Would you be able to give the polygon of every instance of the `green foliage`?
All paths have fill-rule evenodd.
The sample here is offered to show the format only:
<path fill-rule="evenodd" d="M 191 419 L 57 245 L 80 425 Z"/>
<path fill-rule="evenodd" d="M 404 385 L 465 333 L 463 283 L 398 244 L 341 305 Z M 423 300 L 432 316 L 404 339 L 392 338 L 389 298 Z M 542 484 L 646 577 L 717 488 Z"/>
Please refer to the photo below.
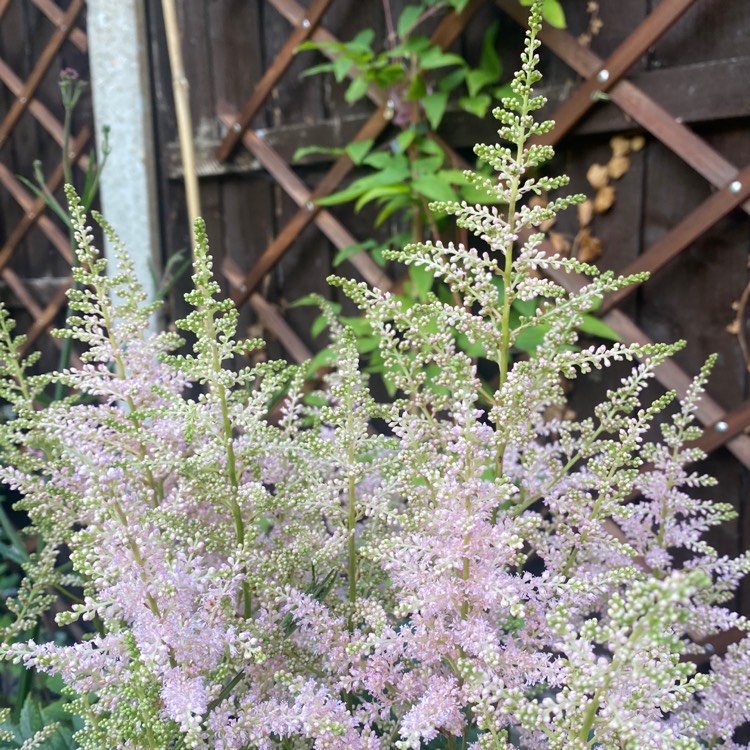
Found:
<path fill-rule="evenodd" d="M 486 184 L 494 164 L 491 158 L 473 174 L 454 168 L 437 134 L 450 102 L 477 118 L 485 117 L 493 101 L 514 96 L 509 85 L 501 85 L 502 65 L 498 49 L 498 23 L 491 24 L 484 35 L 478 67 L 472 67 L 456 53 L 445 51 L 417 32 L 423 21 L 441 8 L 451 7 L 459 13 L 467 3 L 431 1 L 407 5 L 397 19 L 392 37 L 379 50 L 373 29 L 364 29 L 348 42 L 307 42 L 299 48 L 320 50 L 331 56 L 333 60 L 309 68 L 306 75 L 328 72 L 340 83 L 351 77 L 344 99 L 352 103 L 365 96 L 371 87 L 388 99 L 391 117 L 400 132 L 380 146 L 371 139 L 353 142 L 345 147 L 331 150 L 308 145 L 297 150 L 296 159 L 312 153 L 344 154 L 367 171 L 344 188 L 317 200 L 319 205 L 330 206 L 351 203 L 357 212 L 372 203 L 378 208 L 373 222 L 377 228 L 390 219 L 410 229 L 383 241 L 371 239 L 342 248 L 333 259 L 336 267 L 358 252 L 367 251 L 379 265 L 385 266 L 387 251 L 429 238 L 436 242 L 446 233 L 445 214 L 428 210 L 432 202 L 503 205 L 504 197 L 487 193 Z M 412 265 L 398 297 L 409 304 L 425 303 L 433 294 L 448 304 L 452 300 L 445 284 L 435 279 L 431 272 Z M 377 354 L 378 338 L 366 325 L 355 327 L 359 351 L 368 361 L 368 371 L 382 373 L 389 393 L 396 393 Z M 542 324 L 525 330 L 517 339 L 514 352 L 523 356 L 537 349 L 548 329 Z M 579 330 L 593 336 L 616 339 L 610 328 L 590 314 L 584 316 Z M 557 0 L 547 0 L 541 11 L 551 25 L 564 25 L 564 14 Z M 513 303 L 514 318 L 533 317 L 537 302 Z M 471 345 L 458 332 L 455 337 L 469 355 L 479 359 L 487 354 L 481 346 Z M 326 326 L 323 315 L 316 320 L 311 333 L 317 337 Z M 329 352 L 315 358 L 313 366 L 332 360 Z M 502 295 L 502 280 L 497 278 L 498 295 Z"/>

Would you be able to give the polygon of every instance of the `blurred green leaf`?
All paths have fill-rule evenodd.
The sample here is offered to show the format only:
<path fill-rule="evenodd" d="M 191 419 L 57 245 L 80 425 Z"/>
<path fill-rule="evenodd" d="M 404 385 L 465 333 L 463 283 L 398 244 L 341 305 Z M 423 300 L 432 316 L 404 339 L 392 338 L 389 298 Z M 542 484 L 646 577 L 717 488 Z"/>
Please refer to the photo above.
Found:
<path fill-rule="evenodd" d="M 365 96 L 369 85 L 367 79 L 361 76 L 358 76 L 352 80 L 345 93 L 344 97 L 346 102 L 352 104 Z"/>
<path fill-rule="evenodd" d="M 448 100 L 448 93 L 443 91 L 438 91 L 427 95 L 422 100 L 422 105 L 429 123 L 433 131 L 437 130 L 441 122 L 447 106 Z"/>
<path fill-rule="evenodd" d="M 347 154 L 355 165 L 360 165 L 373 146 L 374 141 L 371 138 L 366 140 L 356 141 L 351 142 L 345 149 Z"/>

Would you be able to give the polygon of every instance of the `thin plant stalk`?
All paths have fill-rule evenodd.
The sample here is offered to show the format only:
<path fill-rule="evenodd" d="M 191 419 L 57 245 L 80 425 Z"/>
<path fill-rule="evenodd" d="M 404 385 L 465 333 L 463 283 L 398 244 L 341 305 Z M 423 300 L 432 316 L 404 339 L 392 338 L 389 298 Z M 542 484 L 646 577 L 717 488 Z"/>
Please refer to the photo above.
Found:
<path fill-rule="evenodd" d="M 164 19 L 174 98 L 178 133 L 183 171 L 183 178 L 190 229 L 191 246 L 195 247 L 192 228 L 200 215 L 200 197 L 193 142 L 193 131 L 189 100 L 189 82 L 185 73 L 181 44 L 181 38 L 174 0 L 162 0 L 162 10 Z"/>

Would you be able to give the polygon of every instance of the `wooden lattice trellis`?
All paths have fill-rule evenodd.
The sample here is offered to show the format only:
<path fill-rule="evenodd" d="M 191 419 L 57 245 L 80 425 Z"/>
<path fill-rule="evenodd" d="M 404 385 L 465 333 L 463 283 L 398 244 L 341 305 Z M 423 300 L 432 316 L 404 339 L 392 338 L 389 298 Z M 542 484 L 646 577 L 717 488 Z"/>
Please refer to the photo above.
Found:
<path fill-rule="evenodd" d="M 546 143 L 557 144 L 587 113 L 603 94 L 620 107 L 629 117 L 669 149 L 716 188 L 715 192 L 640 256 L 637 261 L 622 270 L 623 275 L 645 270 L 656 273 L 737 206 L 750 213 L 750 165 L 740 170 L 624 77 L 653 44 L 698 0 L 663 0 L 605 61 L 565 31 L 546 27 L 541 36 L 543 44 L 584 79 L 553 116 L 558 126 L 545 139 Z M 340 157 L 313 190 L 309 190 L 280 156 L 250 125 L 253 118 L 291 63 L 295 48 L 304 40 L 331 41 L 336 38 L 319 24 L 332 0 L 315 0 L 307 10 L 292 0 L 268 0 L 270 4 L 289 21 L 294 31 L 239 112 L 221 102 L 218 115 L 229 130 L 215 155 L 219 161 L 226 161 L 241 142 L 300 208 L 290 221 L 284 225 L 253 267 L 244 275 L 228 260 L 223 269 L 234 288 L 233 297 L 238 305 L 257 298 L 257 285 L 310 222 L 314 222 L 339 250 L 355 241 L 346 228 L 327 211 L 315 205 L 314 200 L 335 191 L 354 165 L 346 155 Z M 710 395 L 706 395 L 696 416 L 708 428 L 700 444 L 708 453 L 725 444 L 744 465 L 750 468 L 750 438 L 743 433 L 750 424 L 750 401 L 727 413 Z M 605 300 L 601 310 L 605 321 L 627 342 L 649 342 L 647 335 L 616 306 L 636 288 L 631 287 Z M 473 0 L 461 15 L 448 14 L 433 35 L 433 40 L 446 48 L 459 36 L 479 7 L 490 0 Z M 355 137 L 355 141 L 377 137 L 389 123 L 383 93 L 373 89 L 367 93 L 377 108 Z M 661 366 L 656 374 L 662 384 L 683 396 L 692 378 L 672 361 Z M 350 259 L 363 278 L 375 286 L 388 289 L 393 282 L 365 255 L 360 254 Z M 526 23 L 528 11 L 515 0 L 493 0 L 499 7 L 522 26 Z M 557 279 L 570 289 L 582 283 L 583 279 L 567 276 Z M 461 159 L 448 149 L 457 164 Z"/>
<path fill-rule="evenodd" d="M 87 36 L 76 24 L 84 6 L 83 0 L 73 0 L 64 12 L 51 0 L 32 0 L 33 4 L 54 28 L 47 43 L 34 64 L 26 80 L 22 80 L 7 61 L 0 56 L 0 80 L 13 96 L 13 103 L 0 121 L 0 150 L 6 147 L 13 133 L 24 125 L 23 116 L 28 112 L 39 124 L 43 132 L 62 149 L 64 144 L 63 125 L 37 96 L 44 78 L 56 60 L 64 44 L 71 43 L 81 52 L 87 52 Z M 32 195 L 5 165 L 0 162 L 0 183 L 15 200 L 23 212 L 21 219 L 7 232 L 0 251 L 0 274 L 32 319 L 32 325 L 24 332 L 27 337 L 26 348 L 38 345 L 37 339 L 49 332 L 55 319 L 66 303 L 66 292 L 72 280 L 66 277 L 47 305 L 40 303 L 30 289 L 9 266 L 23 239 L 33 227 L 38 227 L 68 265 L 73 261 L 69 237 L 46 213 L 44 201 Z M 91 138 L 91 129 L 85 125 L 69 141 L 69 161 L 84 170 L 88 169 L 87 147 Z M 61 186 L 64 176 L 62 159 L 50 172 L 45 184 L 52 194 Z M 0 22 L 13 1 L 0 0 Z M 60 347 L 60 339 L 52 338 L 56 346 Z"/>

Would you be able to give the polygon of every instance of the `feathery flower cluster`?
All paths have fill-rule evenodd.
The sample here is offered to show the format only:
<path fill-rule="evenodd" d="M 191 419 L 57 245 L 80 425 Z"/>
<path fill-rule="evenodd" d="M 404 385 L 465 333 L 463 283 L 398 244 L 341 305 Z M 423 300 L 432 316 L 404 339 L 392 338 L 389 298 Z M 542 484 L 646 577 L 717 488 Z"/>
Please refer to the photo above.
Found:
<path fill-rule="evenodd" d="M 82 366 L 52 375 L 30 376 L 7 313 L 0 312 L 1 394 L 16 416 L 0 427 L 5 460 L 0 478 L 23 495 L 21 503 L 46 546 L 29 561 L 0 655 L 63 679 L 84 727 L 76 736 L 80 748 L 177 749 L 452 750 L 737 749 L 736 727 L 750 719 L 750 647 L 746 638 L 699 674 L 690 658 L 708 636 L 748 623 L 722 606 L 750 566 L 750 556 L 727 560 L 707 544 L 703 533 L 730 516 L 730 507 L 689 496 L 689 489 L 711 483 L 687 468 L 696 458 L 694 413 L 711 365 L 705 367 L 673 417 L 652 428 L 675 394 L 641 405 L 655 368 L 677 349 L 675 345 L 579 347 L 576 336 L 583 316 L 605 294 L 633 282 L 542 251 L 538 226 L 580 197 L 558 198 L 543 209 L 526 207 L 525 197 L 565 186 L 566 179 L 538 176 L 535 170 L 552 151 L 529 141 L 552 126 L 536 122 L 540 2 L 535 2 L 514 94 L 496 112 L 504 145 L 477 147 L 477 154 L 497 170 L 497 180 L 469 176 L 500 205 L 436 204 L 481 238 L 486 250 L 422 243 L 393 255 L 443 278 L 458 304 L 432 299 L 413 306 L 351 280 L 333 279 L 364 311 L 381 341 L 381 356 L 398 392 L 394 403 L 376 403 L 362 374 L 353 335 L 326 306 L 338 361 L 314 399 L 304 391 L 304 370 L 276 361 L 234 371 L 233 362 L 259 344 L 236 339 L 237 311 L 219 297 L 203 227 L 198 225 L 191 313 L 177 325 L 192 341 L 187 354 L 176 334 L 147 334 L 150 311 L 122 251 L 119 274 L 108 276 L 76 196 L 69 192 L 78 245 L 73 327 L 64 332 L 87 346 Z M 629 360 L 633 369 L 589 417 L 576 420 L 549 417 L 565 401 L 563 379 Z M 29 641 L 24 634 L 52 604 L 51 590 L 83 592 L 57 622 L 89 621 L 90 636 L 71 646 Z M 546 332 L 533 357 L 515 358 L 514 344 L 531 326 Z M 495 378 L 481 379 L 475 362 L 456 343 L 460 336 L 480 346 Z M 575 294 L 539 273 L 588 273 L 593 279 Z M 55 380 L 66 384 L 74 395 L 38 411 L 36 399 Z M 57 565 L 63 549 L 69 550 L 74 572 L 61 573 Z M 527 318 L 518 318 L 513 302 L 536 300 Z"/>

